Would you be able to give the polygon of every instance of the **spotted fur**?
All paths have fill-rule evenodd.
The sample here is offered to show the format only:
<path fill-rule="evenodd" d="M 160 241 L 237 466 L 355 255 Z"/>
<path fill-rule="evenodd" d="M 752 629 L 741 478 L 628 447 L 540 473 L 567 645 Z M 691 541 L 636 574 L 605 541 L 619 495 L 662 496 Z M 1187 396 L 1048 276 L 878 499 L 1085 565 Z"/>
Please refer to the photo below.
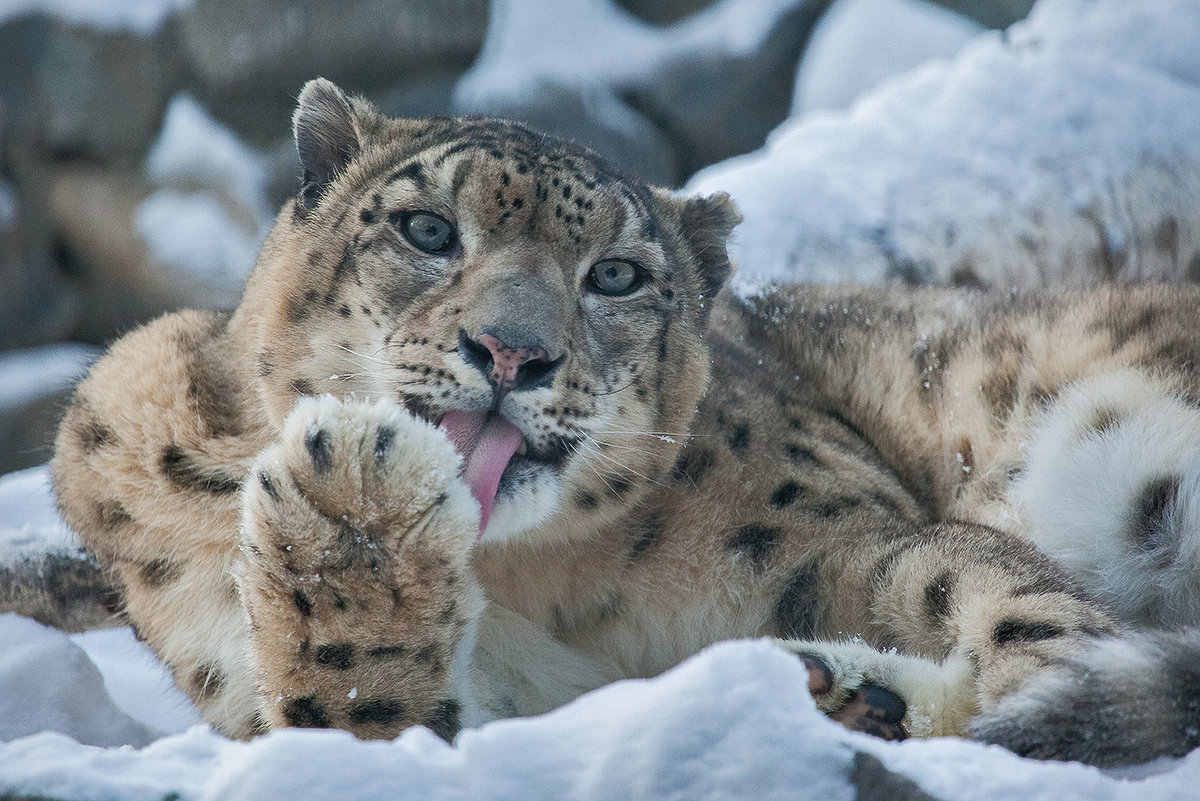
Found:
<path fill-rule="evenodd" d="M 445 737 L 490 717 L 541 712 L 614 678 L 654 675 L 718 639 L 772 635 L 806 660 L 819 706 L 849 725 L 888 736 L 973 733 L 1032 754 L 1116 762 L 1184 749 L 1197 719 L 1194 682 L 1150 679 L 1152 666 L 1114 658 L 1130 626 L 1193 623 L 1198 453 L 1196 290 L 1154 288 L 1029 297 L 789 286 L 744 303 L 719 292 L 730 271 L 724 243 L 738 216 L 727 197 L 679 198 L 623 176 L 589 152 L 510 123 L 487 120 L 391 120 L 322 80 L 306 86 L 294 121 L 303 187 L 281 212 L 233 316 L 181 311 L 122 338 L 80 386 L 60 432 L 53 473 L 63 512 L 121 589 L 124 612 L 216 727 L 242 737 L 276 726 L 334 726 L 376 738 L 422 723 Z M 435 424 L 447 411 L 492 409 L 522 429 L 527 449 L 504 472 L 492 517 L 476 547 L 479 511 L 458 473 L 459 459 Z M 1120 715 L 1098 715 L 1082 687 L 1094 682 L 1105 705 L 1122 703 L 1105 671 L 1111 662 L 1165 700 L 1155 747 Z M 593 267 L 611 259 L 638 265 L 630 291 L 599 292 Z M 1104 748 L 1062 745 L 1080 719 L 1113 728 Z M 1145 659 L 1182 665 L 1177 649 L 1159 649 Z M 1127 603 L 1120 588 L 1128 580 L 1142 587 Z"/>

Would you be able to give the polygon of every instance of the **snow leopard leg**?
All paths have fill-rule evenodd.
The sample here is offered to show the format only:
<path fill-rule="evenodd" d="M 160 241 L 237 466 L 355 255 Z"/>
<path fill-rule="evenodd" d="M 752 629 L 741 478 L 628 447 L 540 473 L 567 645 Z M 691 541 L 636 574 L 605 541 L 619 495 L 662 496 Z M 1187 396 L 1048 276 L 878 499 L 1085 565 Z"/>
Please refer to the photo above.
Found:
<path fill-rule="evenodd" d="M 468 565 L 479 522 L 478 508 L 458 473 L 458 457 L 442 432 L 388 402 L 341 401 L 329 396 L 301 401 L 289 415 L 279 442 L 259 455 L 247 480 L 240 557 L 235 568 L 240 594 L 251 621 L 251 655 L 260 683 L 262 717 L 272 726 L 339 727 L 368 738 L 390 738 L 409 725 L 422 724 L 450 738 L 462 723 L 477 723 L 478 711 L 469 682 L 469 660 L 484 599 Z"/>
<path fill-rule="evenodd" d="M 979 710 L 988 710 L 1027 681 L 1080 651 L 1097 636 L 1113 631 L 1116 623 L 1028 541 L 984 526 L 960 522 L 906 524 L 898 522 L 889 532 L 857 530 L 855 543 L 825 557 L 838 568 L 837 580 L 842 593 L 865 587 L 868 614 L 857 622 L 831 620 L 834 630 L 863 631 L 875 647 L 864 642 L 783 641 L 783 647 L 805 658 L 810 670 L 810 688 L 820 709 L 856 728 L 897 738 L 897 716 L 905 735 L 962 735 Z M 876 688 L 900 696 L 902 708 Z"/>

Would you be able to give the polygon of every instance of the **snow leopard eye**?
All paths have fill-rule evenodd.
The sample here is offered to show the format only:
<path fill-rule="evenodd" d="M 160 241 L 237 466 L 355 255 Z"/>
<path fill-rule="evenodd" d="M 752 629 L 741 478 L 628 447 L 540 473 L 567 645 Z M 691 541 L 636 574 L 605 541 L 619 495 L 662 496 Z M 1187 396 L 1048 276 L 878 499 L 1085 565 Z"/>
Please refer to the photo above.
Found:
<path fill-rule="evenodd" d="M 417 249 L 430 254 L 440 254 L 450 249 L 455 241 L 455 231 L 450 223 L 438 215 L 423 210 L 407 213 L 401 220 L 400 229 L 406 239 Z"/>
<path fill-rule="evenodd" d="M 591 288 L 600 294 L 611 296 L 620 296 L 629 294 L 637 290 L 644 282 L 644 271 L 640 266 L 627 261 L 615 259 L 608 259 L 599 262 L 592 267 L 587 278 Z"/>

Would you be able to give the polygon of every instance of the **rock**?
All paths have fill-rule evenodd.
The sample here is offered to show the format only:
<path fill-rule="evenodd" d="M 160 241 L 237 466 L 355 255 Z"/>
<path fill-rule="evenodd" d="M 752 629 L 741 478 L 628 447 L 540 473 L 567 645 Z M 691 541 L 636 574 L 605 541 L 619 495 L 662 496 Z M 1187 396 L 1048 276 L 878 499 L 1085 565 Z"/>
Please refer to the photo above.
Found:
<path fill-rule="evenodd" d="M 0 285 L 5 289 L 0 295 L 0 351 L 26 346 L 66 336 L 71 333 L 78 315 L 79 300 L 68 278 L 60 272 L 54 258 L 54 249 L 49 228 L 43 216 L 31 213 L 25 197 L 19 195 L 11 184 L 0 179 Z"/>
<path fill-rule="evenodd" d="M 9 147 L 28 149 L 42 158 L 130 163 L 139 160 L 153 137 L 167 100 L 181 79 L 181 65 L 174 53 L 168 28 L 151 36 L 128 30 L 101 30 L 40 13 L 16 18 L 0 26 L 0 102 L 5 109 L 3 135 Z"/>
<path fill-rule="evenodd" d="M 855 753 L 850 779 L 855 788 L 855 801 L 938 801 L 938 799 L 922 790 L 920 786 L 910 778 L 900 773 L 888 770 L 878 758 L 864 750 Z"/>
<path fill-rule="evenodd" d="M 950 9 L 975 20 L 987 28 L 1003 29 L 1027 16 L 1037 0 L 928 0 Z"/>
<path fill-rule="evenodd" d="M 351 4 L 336 0 L 198 0 L 179 17 L 180 45 L 198 81 L 197 94 L 218 118 L 230 124 L 257 146 L 269 146 L 288 125 L 300 87 L 311 77 L 324 76 L 356 92 L 369 94 L 395 87 L 399 78 L 418 85 L 427 74 L 465 70 L 480 49 L 487 23 L 487 0 L 411 0 L 402 4 L 386 0 L 365 0 Z"/>
<path fill-rule="evenodd" d="M 795 67 L 811 29 L 830 0 L 732 0 L 714 5 L 670 27 L 652 28 L 602 0 L 565 0 L 552 4 L 537 0 L 513 0 L 498 5 L 482 53 L 455 90 L 454 107 L 459 112 L 515 117 L 586 142 L 645 179 L 674 186 L 701 166 L 757 147 L 789 111 Z M 556 31 L 552 40 L 544 36 L 547 28 Z"/>
<path fill-rule="evenodd" d="M 705 166 L 761 147 L 768 134 L 788 116 L 792 101 L 795 70 L 816 23 L 830 4 L 830 0 L 807 0 L 782 9 L 761 32 L 754 47 L 741 50 L 702 45 L 676 49 L 671 58 L 664 59 L 637 84 L 622 96 L 672 138 L 678 157 L 683 179 Z M 730 5 L 709 9 L 683 23 L 697 29 L 705 26 L 714 34 L 729 30 L 734 21 L 725 15 Z M 687 41 L 687 33 L 680 30 L 680 41 Z"/>
<path fill-rule="evenodd" d="M 653 24 L 664 25 L 679 21 L 713 4 L 714 0 L 615 0 L 617 5 L 637 17 Z"/>

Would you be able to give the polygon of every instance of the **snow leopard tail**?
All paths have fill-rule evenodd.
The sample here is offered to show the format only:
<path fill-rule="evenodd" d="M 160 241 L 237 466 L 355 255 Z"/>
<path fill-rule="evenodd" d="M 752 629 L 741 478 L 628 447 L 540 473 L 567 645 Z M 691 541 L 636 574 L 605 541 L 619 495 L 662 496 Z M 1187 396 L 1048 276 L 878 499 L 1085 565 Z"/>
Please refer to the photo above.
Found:
<path fill-rule="evenodd" d="M 0 562 L 0 613 L 16 613 L 68 632 L 73 632 L 112 627 L 126 624 L 119 612 L 120 594 L 114 589 L 105 572 L 94 560 L 80 553 L 48 552 L 43 554 L 23 554 L 18 558 Z"/>
<path fill-rule="evenodd" d="M 973 722 L 972 735 L 1033 757 L 1077 760 L 1102 765 L 1133 764 L 1166 755 L 1180 755 L 1200 745 L 1200 620 L 1200 409 L 1163 376 L 1127 369 L 1095 376 L 1065 389 L 1045 413 L 1027 444 L 1025 469 L 1012 487 L 1012 498 L 1038 546 L 1066 569 L 1088 593 L 1105 604 L 1128 626 L 1127 633 L 1098 639 L 1054 670 L 1040 675 Z"/>
<path fill-rule="evenodd" d="M 1008 696 L 970 725 L 971 737 L 1003 746 L 1022 756 L 1042 759 L 1073 760 L 1100 766 L 1140 764 L 1163 756 L 1181 756 L 1200 745 L 1200 628 L 1174 631 L 1138 632 L 1127 636 L 1099 639 L 1055 671 L 1039 675 L 1019 691 Z"/>

